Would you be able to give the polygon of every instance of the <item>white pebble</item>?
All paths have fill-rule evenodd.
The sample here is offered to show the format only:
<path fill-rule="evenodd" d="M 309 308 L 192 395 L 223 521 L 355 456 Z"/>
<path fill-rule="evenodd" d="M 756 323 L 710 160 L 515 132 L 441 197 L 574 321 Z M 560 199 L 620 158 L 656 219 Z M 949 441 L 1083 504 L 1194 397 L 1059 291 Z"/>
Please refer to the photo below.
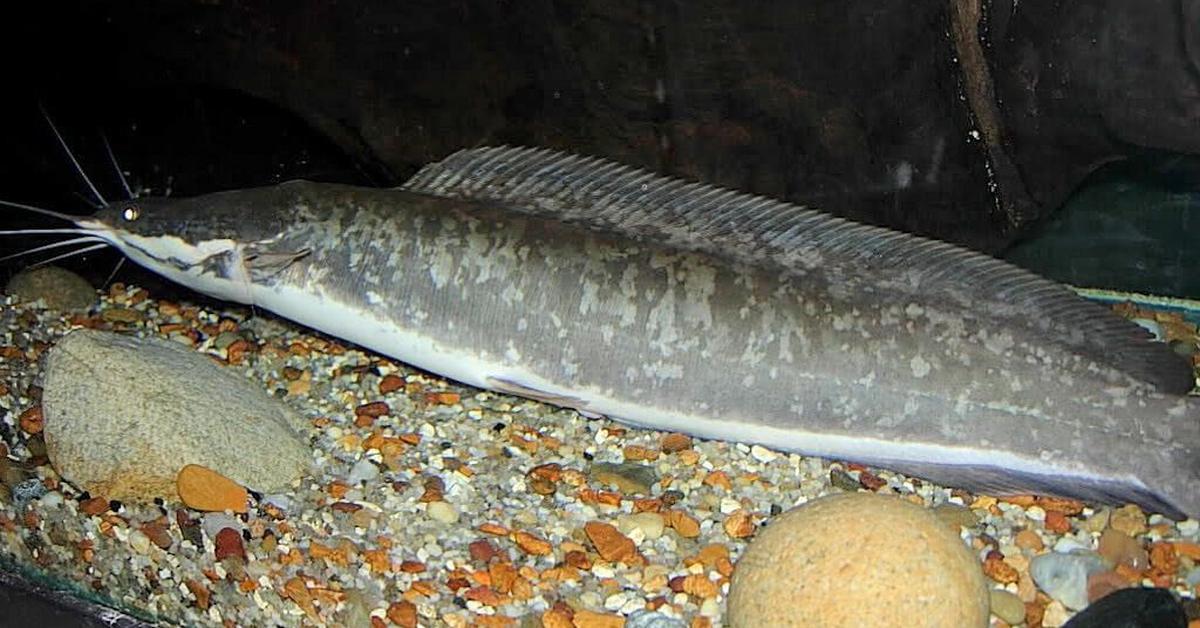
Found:
<path fill-rule="evenodd" d="M 773 461 L 779 457 L 777 453 L 759 445 L 753 445 L 750 450 L 751 456 L 760 462 L 764 463 L 768 463 Z"/>
<path fill-rule="evenodd" d="M 604 609 L 611 611 L 616 611 L 622 608 L 626 604 L 628 600 L 625 593 L 617 593 L 610 596 L 604 600 Z"/>
<path fill-rule="evenodd" d="M 432 501 L 427 506 L 427 514 L 433 519 L 440 522 L 448 524 L 452 524 L 457 522 L 459 518 L 459 514 L 453 506 L 444 501 Z"/>
<path fill-rule="evenodd" d="M 347 479 L 348 483 L 353 486 L 365 481 L 369 482 L 375 480 L 380 474 L 379 468 L 368 459 L 364 458 L 356 462 L 351 469 Z"/>
<path fill-rule="evenodd" d="M 1035 521 L 1045 521 L 1046 515 L 1045 510 L 1038 506 L 1030 506 L 1025 512 L 1025 516 L 1029 519 Z"/>
<path fill-rule="evenodd" d="M 620 516 L 617 520 L 617 527 L 623 533 L 632 537 L 639 532 L 644 539 L 654 541 L 661 537 L 664 532 L 665 524 L 664 518 L 657 513 L 645 512 Z M 635 543 L 639 541 L 635 538 Z"/>
<path fill-rule="evenodd" d="M 63 505 L 64 501 L 62 493 L 55 491 L 51 491 L 42 496 L 39 500 L 41 507 L 51 509 L 57 508 Z"/>
<path fill-rule="evenodd" d="M 129 533 L 128 540 L 130 547 L 139 553 L 143 554 L 148 552 L 150 548 L 150 539 L 143 533 L 139 530 L 135 530 Z"/>
<path fill-rule="evenodd" d="M 1196 535 L 1200 530 L 1200 522 L 1194 519 L 1187 519 L 1177 523 L 1176 526 L 1181 535 L 1190 537 Z"/>

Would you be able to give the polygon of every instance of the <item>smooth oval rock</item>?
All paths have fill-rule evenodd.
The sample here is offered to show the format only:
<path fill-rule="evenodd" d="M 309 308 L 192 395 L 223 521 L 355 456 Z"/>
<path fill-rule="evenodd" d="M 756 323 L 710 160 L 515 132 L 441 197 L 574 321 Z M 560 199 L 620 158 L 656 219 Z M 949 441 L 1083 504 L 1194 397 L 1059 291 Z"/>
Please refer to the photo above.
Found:
<path fill-rule="evenodd" d="M 1087 585 L 1089 576 L 1110 569 L 1108 563 L 1099 555 L 1089 551 L 1080 551 L 1072 553 L 1051 552 L 1036 556 L 1031 560 L 1029 572 L 1038 588 L 1054 599 L 1060 601 L 1067 609 L 1078 610 L 1088 605 Z"/>
<path fill-rule="evenodd" d="M 914 625 L 960 628 L 989 626 L 989 590 L 977 559 L 953 530 L 926 509 L 897 498 L 866 493 L 825 496 L 774 518 L 755 538 L 738 563 L 729 591 L 727 616 L 732 627 L 778 626 L 839 627 Z"/>
<path fill-rule="evenodd" d="M 212 359 L 174 342 L 84 329 L 69 333 L 48 352 L 45 364 L 43 402 L 47 455 L 62 477 L 83 490 L 112 499 L 144 502 L 156 497 L 177 498 L 176 475 L 187 464 L 199 464 L 257 492 L 283 492 L 309 468 L 310 448 L 299 432 L 303 424 L 294 412 L 240 375 L 215 363 Z"/>
<path fill-rule="evenodd" d="M 40 300 L 45 307 L 61 311 L 71 311 L 86 310 L 97 302 L 98 296 L 96 289 L 80 276 L 68 270 L 53 266 L 45 266 L 25 270 L 13 276 L 6 286 L 5 292 L 24 302 L 36 302 Z"/>
<path fill-rule="evenodd" d="M 1002 589 L 991 589 L 990 594 L 990 605 L 992 614 L 1010 625 L 1017 625 L 1024 622 L 1026 610 L 1023 601 L 1016 595 Z"/>

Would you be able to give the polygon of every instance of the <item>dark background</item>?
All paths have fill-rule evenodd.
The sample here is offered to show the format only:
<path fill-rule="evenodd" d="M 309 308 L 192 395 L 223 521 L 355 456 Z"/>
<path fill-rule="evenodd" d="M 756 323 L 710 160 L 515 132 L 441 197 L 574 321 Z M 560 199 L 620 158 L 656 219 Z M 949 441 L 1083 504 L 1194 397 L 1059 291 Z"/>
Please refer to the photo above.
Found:
<path fill-rule="evenodd" d="M 1144 156 L 1200 152 L 1200 0 L 1092 0 L 1027 2 L 972 0 L 639 1 L 291 1 L 161 0 L 153 3 L 63 2 L 2 23 L 0 31 L 6 88 L 0 112 L 0 198 L 79 213 L 91 210 L 78 195 L 91 196 L 51 134 L 38 105 L 49 113 L 106 199 L 123 195 L 101 138 L 103 133 L 136 190 L 181 196 L 300 178 L 395 186 L 422 165 L 463 147 L 494 144 L 538 145 L 603 156 L 662 172 L 793 200 L 855 219 L 958 242 L 993 254 L 1037 233 L 1087 176 L 1132 156 L 1158 169 L 1162 162 Z M 81 266 L 103 279 L 116 257 L 90 255 Z M 0 241 L 0 252 L 49 241 L 10 237 Z M 3 226 L 40 224 L 5 208 L 0 217 Z M 1188 189 L 1192 171 L 1175 168 L 1172 180 Z M 1125 255 L 1153 250 L 1140 237 Z M 1182 253 L 1149 264 L 1192 262 Z M 152 281 L 124 268 L 119 280 Z"/>

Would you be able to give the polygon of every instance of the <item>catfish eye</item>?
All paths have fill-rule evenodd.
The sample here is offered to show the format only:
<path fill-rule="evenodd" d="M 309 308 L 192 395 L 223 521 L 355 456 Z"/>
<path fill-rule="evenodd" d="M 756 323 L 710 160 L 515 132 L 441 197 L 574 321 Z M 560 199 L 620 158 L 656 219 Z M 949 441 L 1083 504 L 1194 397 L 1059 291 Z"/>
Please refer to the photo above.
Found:
<path fill-rule="evenodd" d="M 140 208 L 135 205 L 127 205 L 122 211 L 122 217 L 125 221 L 130 222 L 136 221 L 140 216 Z"/>

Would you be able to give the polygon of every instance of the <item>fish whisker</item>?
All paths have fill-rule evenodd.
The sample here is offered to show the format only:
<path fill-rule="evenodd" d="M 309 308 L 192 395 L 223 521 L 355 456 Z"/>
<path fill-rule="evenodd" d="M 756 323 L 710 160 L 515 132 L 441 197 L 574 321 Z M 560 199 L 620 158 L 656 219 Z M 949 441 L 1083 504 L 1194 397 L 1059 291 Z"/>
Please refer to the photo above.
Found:
<path fill-rule="evenodd" d="M 86 236 L 52 243 L 0 257 L 0 262 L 41 252 L 87 242 L 106 242 L 97 236 Z"/>
<path fill-rule="evenodd" d="M 121 269 L 127 258 L 123 256 L 120 256 L 117 262 L 112 271 L 101 286 L 102 290 L 107 288 L 109 284 L 117 274 L 120 269 Z"/>
<path fill-rule="evenodd" d="M 76 171 L 86 184 L 99 202 L 103 205 L 107 205 L 107 202 L 87 175 L 79 162 L 71 150 L 44 107 L 39 102 L 39 107 L 49 126 L 60 144 L 75 167 Z"/>
<path fill-rule="evenodd" d="M 22 210 L 74 223 L 78 217 L 42 208 L 16 202 L 0 200 L 0 206 L 4 206 Z"/>
<path fill-rule="evenodd" d="M 28 229 L 6 230 L 0 230 L 0 236 L 11 235 L 37 235 L 60 234 L 95 234 L 91 230 L 79 228 L 61 228 L 59 229 Z"/>
<path fill-rule="evenodd" d="M 106 135 L 101 131 L 101 137 L 108 156 L 124 190 L 127 195 L 127 199 L 131 200 L 137 198 L 132 190 L 119 164 Z"/>
<path fill-rule="evenodd" d="M 106 242 L 99 244 L 82 248 L 44 260 L 40 261 L 29 266 L 29 268 L 35 268 L 47 265 L 57 261 L 94 251 L 110 247 L 110 245 Z"/>

